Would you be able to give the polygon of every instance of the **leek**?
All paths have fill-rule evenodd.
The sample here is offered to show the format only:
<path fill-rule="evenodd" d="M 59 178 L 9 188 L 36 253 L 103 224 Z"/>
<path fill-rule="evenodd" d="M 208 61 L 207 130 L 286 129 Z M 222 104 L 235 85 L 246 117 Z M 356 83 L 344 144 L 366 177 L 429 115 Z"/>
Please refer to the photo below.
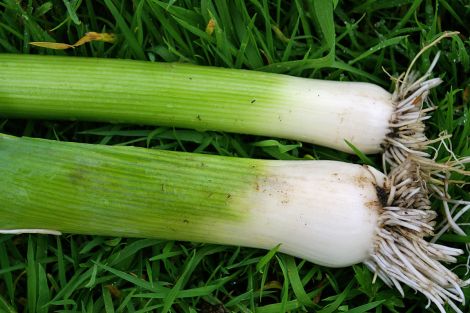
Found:
<path fill-rule="evenodd" d="M 364 153 L 378 153 L 389 147 L 415 147 L 422 144 L 423 136 L 422 131 L 416 133 L 411 144 L 409 133 L 404 139 L 401 135 L 405 124 L 416 129 L 415 123 L 420 122 L 421 106 L 429 90 L 441 82 L 440 78 L 417 81 L 417 76 L 409 76 L 405 87 L 392 94 L 380 87 L 371 83 L 325 81 L 252 71 L 199 66 L 174 63 L 161 63 L 126 60 L 48 56 L 0 54 L 0 117 L 80 120 L 181 127 L 202 130 L 223 131 L 292 139 L 321 145 L 352 153 L 345 139 Z"/>
<path fill-rule="evenodd" d="M 270 249 L 278 245 L 280 251 L 326 266 L 341 267 L 363 262 L 389 286 L 394 286 L 403 294 L 401 283 L 421 292 L 443 312 L 446 302 L 457 312 L 461 312 L 454 302 L 465 302 L 461 287 L 467 285 L 440 262 L 455 262 L 461 250 L 425 241 L 424 237 L 432 235 L 435 216 L 419 178 L 420 172 L 414 162 L 404 162 L 393 170 L 388 177 L 371 167 L 333 161 L 288 161 L 247 159 L 154 150 L 139 148 L 70 143 L 0 135 L 0 164 L 8 165 L 0 167 L 0 231 L 4 233 L 19 233 L 28 232 L 50 234 L 68 233 L 173 239 Z"/>

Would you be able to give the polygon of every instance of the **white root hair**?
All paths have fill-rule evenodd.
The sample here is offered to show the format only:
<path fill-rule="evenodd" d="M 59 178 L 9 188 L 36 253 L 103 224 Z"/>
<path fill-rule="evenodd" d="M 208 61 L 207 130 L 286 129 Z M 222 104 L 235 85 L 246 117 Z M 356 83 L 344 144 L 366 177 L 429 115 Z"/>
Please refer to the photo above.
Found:
<path fill-rule="evenodd" d="M 462 250 L 426 241 L 425 237 L 432 236 L 437 214 L 431 207 L 426 184 L 422 183 L 419 167 L 413 162 L 409 160 L 392 169 L 385 187 L 391 193 L 380 215 L 377 233 L 377 240 L 371 258 L 365 262 L 366 266 L 391 287 L 395 286 L 403 297 L 404 293 L 401 283 L 425 295 L 429 301 L 428 306 L 433 302 L 441 312 L 445 313 L 445 304 L 450 305 L 455 312 L 462 313 L 456 303 L 465 304 L 465 298 L 461 288 L 467 284 L 440 262 L 453 263 L 457 261 L 456 257 L 462 254 Z"/>
<path fill-rule="evenodd" d="M 386 188 L 389 193 L 388 199 L 380 218 L 380 226 L 378 230 L 378 238 L 373 255 L 365 264 L 389 286 L 395 286 L 403 296 L 402 283 L 425 295 L 428 300 L 428 307 L 432 302 L 443 313 L 447 303 L 455 312 L 462 313 L 456 303 L 465 304 L 465 298 L 461 288 L 470 284 L 470 280 L 464 281 L 440 262 L 453 263 L 457 261 L 456 257 L 463 254 L 462 250 L 435 244 L 438 238 L 449 229 L 460 235 L 466 235 L 462 228 L 457 224 L 457 220 L 470 209 L 470 202 L 452 199 L 448 193 L 449 184 L 465 184 L 465 182 L 451 180 L 451 173 L 457 173 L 468 177 L 470 172 L 465 170 L 465 164 L 470 162 L 470 158 L 458 159 L 453 152 L 449 141 L 450 135 L 442 132 L 437 139 L 431 140 L 425 136 L 425 121 L 431 117 L 427 114 L 436 108 L 428 100 L 429 91 L 443 81 L 439 78 L 431 78 L 431 72 L 437 63 L 439 53 L 434 59 L 426 73 L 421 76 L 411 70 L 418 57 L 426 50 L 444 38 L 457 34 L 456 32 L 445 33 L 432 43 L 422 49 L 413 60 L 407 71 L 396 79 L 396 87 L 391 99 L 396 107 L 390 123 L 390 131 L 383 145 L 383 163 L 384 171 L 390 170 Z M 442 201 L 445 222 L 439 225 L 439 231 L 434 235 L 437 214 L 431 207 L 430 196 Z M 436 162 L 438 151 L 443 148 L 449 153 L 449 160 L 445 163 Z M 428 242 L 423 238 L 433 236 L 432 240 Z M 440 143 L 436 149 L 430 146 L 435 143 Z M 468 271 L 470 262 L 470 255 L 466 265 Z M 466 245 L 467 251 L 470 251 L 470 245 Z M 428 153 L 434 150 L 435 154 Z"/>
<path fill-rule="evenodd" d="M 439 85 L 443 81 L 439 78 L 435 78 L 429 79 L 432 70 L 436 64 L 439 54 L 435 58 L 428 71 L 422 77 L 418 77 L 417 73 L 413 72 L 407 76 L 403 74 L 397 78 L 395 91 L 392 95 L 392 102 L 395 103 L 395 110 L 389 125 L 391 132 L 388 134 L 384 144 L 384 152 L 383 157 L 385 164 L 393 167 L 397 166 L 406 160 L 411 155 L 417 158 L 422 158 L 426 159 L 430 158 L 430 154 L 425 151 L 433 141 L 428 140 L 425 134 L 425 126 L 424 121 L 430 118 L 428 112 L 436 108 L 431 105 L 427 108 L 423 108 L 424 104 L 428 104 L 427 97 L 431 89 Z"/>
<path fill-rule="evenodd" d="M 431 162 L 431 156 L 427 151 L 434 142 L 441 142 L 450 153 L 451 151 L 445 144 L 445 140 L 451 137 L 450 135 L 442 134 L 436 140 L 429 140 L 425 134 L 425 126 L 424 121 L 431 117 L 427 114 L 436 108 L 428 100 L 428 96 L 431 89 L 442 83 L 441 78 L 430 78 L 439 58 L 440 52 L 436 55 L 429 68 L 424 75 L 419 76 L 418 72 L 413 72 L 412 69 L 418 58 L 427 50 L 432 47 L 445 38 L 458 34 L 458 32 L 445 32 L 433 42 L 422 48 L 412 61 L 406 72 L 394 79 L 396 84 L 392 99 L 395 109 L 389 124 L 390 132 L 387 136 L 383 144 L 384 154 L 383 152 L 384 170 L 389 166 L 394 168 L 412 156 L 416 162 L 424 162 L 428 165 L 437 166 L 439 170 L 443 169 L 435 162 Z M 455 160 L 455 156 L 452 152 L 451 155 Z"/>

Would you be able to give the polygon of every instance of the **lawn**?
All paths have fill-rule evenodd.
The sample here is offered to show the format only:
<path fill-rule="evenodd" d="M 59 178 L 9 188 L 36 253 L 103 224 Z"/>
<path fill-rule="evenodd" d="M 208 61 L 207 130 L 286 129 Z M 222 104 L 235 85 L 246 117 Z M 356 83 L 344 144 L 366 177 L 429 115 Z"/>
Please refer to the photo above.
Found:
<path fill-rule="evenodd" d="M 116 0 L 36 1 L 0 0 L 0 53 L 43 54 L 132 59 L 163 62 L 179 62 L 280 73 L 302 77 L 332 80 L 373 82 L 393 92 L 392 78 L 404 72 L 419 51 L 446 31 L 460 31 L 459 35 L 444 39 L 418 58 L 414 68 L 424 74 L 438 51 L 442 53 L 433 73 L 445 81 L 431 92 L 430 99 L 437 108 L 428 122 L 427 136 L 432 139 L 445 132 L 453 136 L 446 141 L 457 157 L 470 157 L 470 5 L 466 0 L 332 1 L 205 0 L 201 1 Z M 115 238 L 67 234 L 62 236 L 25 235 L 0 235 L 0 312 L 204 312 L 208 313 L 241 312 L 273 313 L 286 312 L 421 312 L 427 304 L 426 298 L 406 286 L 404 299 L 396 289 L 390 289 L 361 264 L 347 268 L 331 269 L 273 251 L 185 242 L 149 239 Z M 173 128 L 69 121 L 4 119 L 0 118 L 0 132 L 12 135 L 108 145 L 131 145 L 159 149 L 231 156 L 271 159 L 317 159 L 338 160 L 361 164 L 367 161 L 360 155 L 351 155 L 315 145 L 275 138 Z M 95 41 L 72 49 L 56 50 L 30 46 L 29 42 L 55 42 L 72 44 L 90 31 L 116 34 L 115 43 Z M 437 242 L 464 249 L 470 241 L 470 237 L 445 234 Z M 452 267 L 461 278 L 469 279 L 467 251 Z M 453 197 L 470 201 L 468 186 L 454 186 L 448 190 Z M 470 231 L 470 214 L 466 214 L 458 221 L 466 232 Z M 447 149 L 439 149 L 435 159 L 442 162 L 450 156 Z M 441 201 L 434 200 L 432 205 L 443 222 Z M 368 159 L 380 170 L 382 162 L 378 154 Z M 464 292 L 470 300 L 470 288 L 464 288 Z M 468 304 L 460 309 L 467 313 L 470 309 Z M 429 312 L 439 312 L 431 305 Z"/>

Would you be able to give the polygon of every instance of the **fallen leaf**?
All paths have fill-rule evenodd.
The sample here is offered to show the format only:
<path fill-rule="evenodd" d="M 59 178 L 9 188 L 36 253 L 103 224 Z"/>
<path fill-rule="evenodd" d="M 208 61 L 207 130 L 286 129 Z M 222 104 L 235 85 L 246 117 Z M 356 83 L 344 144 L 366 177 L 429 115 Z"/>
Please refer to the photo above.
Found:
<path fill-rule="evenodd" d="M 28 44 L 35 46 L 52 49 L 59 50 L 63 50 L 77 47 L 89 42 L 94 41 L 101 41 L 111 43 L 115 41 L 117 37 L 113 34 L 109 33 L 88 32 L 75 43 L 71 45 L 65 43 L 43 42 L 31 42 Z"/>
<path fill-rule="evenodd" d="M 100 41 L 107 42 L 111 43 L 115 41 L 115 34 L 105 33 L 87 32 L 84 36 L 71 46 L 76 47 L 82 45 L 88 42 L 95 41 Z"/>
<path fill-rule="evenodd" d="M 71 48 L 74 46 L 67 44 L 63 43 L 45 42 L 31 42 L 28 44 L 35 46 L 52 49 L 58 50 L 62 50 Z"/>
<path fill-rule="evenodd" d="M 208 23 L 206 27 L 206 28 L 205 32 L 210 36 L 211 36 L 215 29 L 216 25 L 216 21 L 212 18 L 211 18 Z"/>

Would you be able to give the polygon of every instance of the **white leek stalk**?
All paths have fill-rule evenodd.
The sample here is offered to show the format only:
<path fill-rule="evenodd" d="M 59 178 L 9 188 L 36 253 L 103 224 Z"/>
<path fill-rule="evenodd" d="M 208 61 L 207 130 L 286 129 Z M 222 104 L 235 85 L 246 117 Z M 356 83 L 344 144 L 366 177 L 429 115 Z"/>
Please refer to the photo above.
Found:
<path fill-rule="evenodd" d="M 463 251 L 424 241 L 424 237 L 432 235 L 435 215 L 418 178 L 419 172 L 413 162 L 404 162 L 387 177 L 371 167 L 331 161 L 282 161 L 245 159 L 152 150 L 130 147 L 117 147 L 49 141 L 0 135 L 0 164 L 8 165 L 0 167 L 0 229 L 6 233 L 70 233 L 186 240 L 269 249 L 280 244 L 280 251 L 326 266 L 341 267 L 363 262 L 387 284 L 396 287 L 403 295 L 402 283 L 422 293 L 444 313 L 444 303 L 449 303 L 455 311 L 461 312 L 454 302 L 465 302 L 461 287 L 466 284 L 440 262 L 454 262 Z"/>

